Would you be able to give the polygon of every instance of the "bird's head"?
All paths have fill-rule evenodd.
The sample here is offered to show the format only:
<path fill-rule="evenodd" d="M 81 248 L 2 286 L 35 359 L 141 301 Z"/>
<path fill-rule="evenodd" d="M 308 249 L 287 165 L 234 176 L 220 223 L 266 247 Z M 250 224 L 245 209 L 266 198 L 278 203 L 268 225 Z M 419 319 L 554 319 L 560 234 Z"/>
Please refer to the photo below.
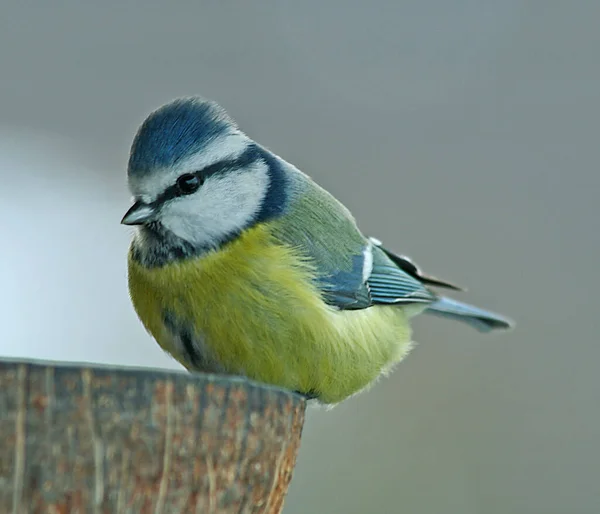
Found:
<path fill-rule="evenodd" d="M 132 145 L 128 167 L 128 184 L 135 202 L 122 219 L 123 224 L 140 226 L 139 244 L 169 244 L 186 248 L 188 253 L 214 248 L 231 239 L 248 227 L 271 216 L 283 207 L 285 195 L 276 158 L 247 137 L 221 107 L 215 103 L 196 97 L 174 100 L 151 113 L 138 130 Z"/>

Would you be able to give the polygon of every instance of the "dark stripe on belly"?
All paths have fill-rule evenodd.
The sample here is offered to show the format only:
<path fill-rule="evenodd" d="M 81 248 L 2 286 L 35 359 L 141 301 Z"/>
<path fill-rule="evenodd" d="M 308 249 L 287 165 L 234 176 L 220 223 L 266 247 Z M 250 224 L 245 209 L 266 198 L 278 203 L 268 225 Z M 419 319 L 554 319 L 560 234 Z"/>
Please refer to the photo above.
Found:
<path fill-rule="evenodd" d="M 184 362 L 190 366 L 198 370 L 202 370 L 204 367 L 206 359 L 204 357 L 198 347 L 194 342 L 193 336 L 191 332 L 188 328 L 176 322 L 176 318 L 170 313 L 166 313 L 163 318 L 165 325 L 174 337 L 179 339 L 181 344 L 181 350 L 184 353 L 183 358 Z"/>
<path fill-rule="evenodd" d="M 204 362 L 204 359 L 202 355 L 198 350 L 197 346 L 195 345 L 191 335 L 188 331 L 181 331 L 179 335 L 183 348 L 186 354 L 187 360 L 195 367 L 193 368 L 201 369 Z"/>

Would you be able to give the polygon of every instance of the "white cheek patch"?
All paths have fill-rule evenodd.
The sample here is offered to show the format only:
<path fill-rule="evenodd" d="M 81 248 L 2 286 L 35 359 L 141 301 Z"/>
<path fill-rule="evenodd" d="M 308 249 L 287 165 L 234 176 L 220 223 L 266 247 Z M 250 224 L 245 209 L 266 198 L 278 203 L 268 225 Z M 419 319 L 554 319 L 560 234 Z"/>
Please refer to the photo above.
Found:
<path fill-rule="evenodd" d="M 263 162 L 259 161 L 244 169 L 210 176 L 197 193 L 172 200 L 165 204 L 161 212 L 161 221 L 164 227 L 180 238 L 196 246 L 215 247 L 230 235 L 243 229 L 261 209 L 269 184 L 268 166 Z"/>
<path fill-rule="evenodd" d="M 249 140 L 241 131 L 217 137 L 199 152 L 183 160 L 170 169 L 149 171 L 147 176 L 129 178 L 129 189 L 134 197 L 146 203 L 152 203 L 165 189 L 174 184 L 179 176 L 188 172 L 195 172 L 222 161 L 236 159 L 248 148 Z"/>

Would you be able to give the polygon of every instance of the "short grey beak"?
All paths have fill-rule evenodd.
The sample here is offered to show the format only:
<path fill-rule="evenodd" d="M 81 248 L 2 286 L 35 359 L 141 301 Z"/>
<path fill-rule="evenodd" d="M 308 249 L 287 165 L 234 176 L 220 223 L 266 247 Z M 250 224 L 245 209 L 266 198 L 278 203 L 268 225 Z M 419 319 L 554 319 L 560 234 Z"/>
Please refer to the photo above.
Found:
<path fill-rule="evenodd" d="M 156 209 L 152 206 L 138 201 L 130 208 L 121 220 L 121 224 L 128 225 L 141 225 L 154 220 L 156 215 Z"/>

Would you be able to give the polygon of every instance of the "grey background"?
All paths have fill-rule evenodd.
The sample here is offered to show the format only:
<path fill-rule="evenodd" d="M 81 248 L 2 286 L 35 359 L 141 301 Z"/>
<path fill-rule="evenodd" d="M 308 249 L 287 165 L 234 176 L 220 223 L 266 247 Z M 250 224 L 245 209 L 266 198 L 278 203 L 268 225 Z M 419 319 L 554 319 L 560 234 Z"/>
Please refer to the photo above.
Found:
<path fill-rule="evenodd" d="M 310 412 L 285 513 L 591 514 L 599 512 L 600 450 L 598 307 L 598 227 L 600 83 L 600 3 L 593 1 L 375 1 L 207 0 L 200 2 L 47 2 L 44 7 L 4 1 L 0 17 L 0 218 L 2 241 L 0 256 L 0 353 L 4 355 L 176 367 L 144 332 L 130 307 L 126 289 L 125 256 L 130 232 L 118 223 L 129 203 L 124 176 L 128 148 L 138 123 L 154 108 L 176 96 L 199 93 L 221 102 L 250 135 L 305 170 L 349 206 L 365 231 L 415 259 L 427 271 L 469 287 L 468 300 L 515 317 L 519 329 L 506 335 L 484 336 L 463 326 L 424 316 L 415 322 L 416 350 L 387 380 L 329 412 Z"/>

